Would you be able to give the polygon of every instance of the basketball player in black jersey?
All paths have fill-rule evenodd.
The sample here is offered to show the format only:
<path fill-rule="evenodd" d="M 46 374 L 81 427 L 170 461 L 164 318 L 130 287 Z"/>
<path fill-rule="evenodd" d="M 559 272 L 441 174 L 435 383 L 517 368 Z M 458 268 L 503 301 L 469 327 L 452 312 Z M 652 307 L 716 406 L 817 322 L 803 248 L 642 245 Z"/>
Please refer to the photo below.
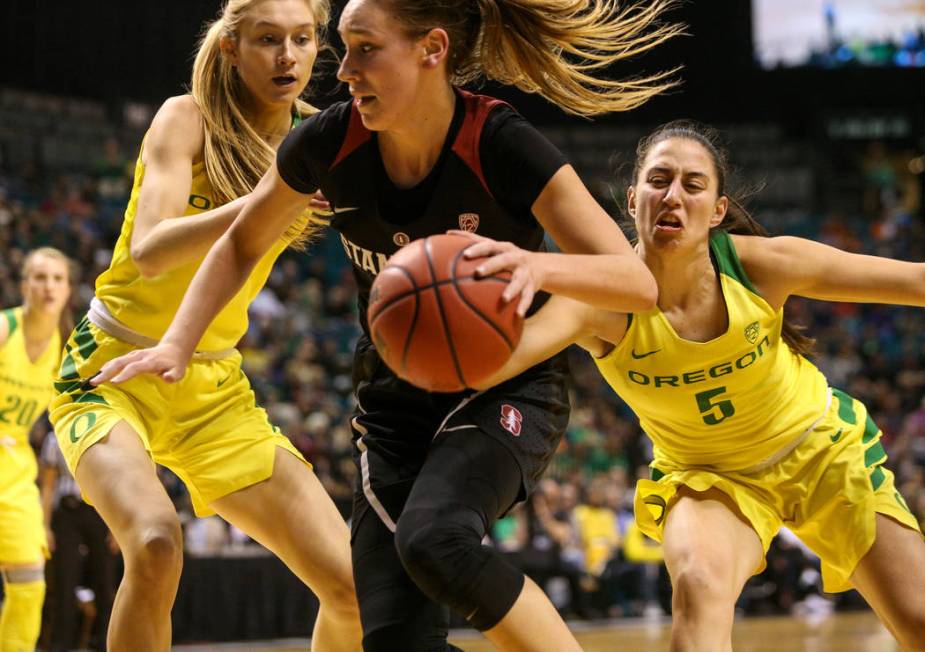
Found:
<path fill-rule="evenodd" d="M 354 378 L 357 406 L 352 425 L 361 480 L 354 501 L 352 542 L 354 571 L 366 651 L 445 650 L 449 605 L 503 650 L 578 650 L 579 646 L 539 587 L 480 542 L 494 521 L 529 493 L 551 457 L 568 421 L 567 365 L 560 355 L 488 391 L 433 395 L 406 384 L 385 367 L 368 337 L 365 310 L 371 283 L 390 255 L 413 239 L 457 228 L 474 232 L 536 252 L 542 249 L 545 229 L 565 251 L 579 254 L 567 268 L 558 264 L 562 257 L 538 253 L 510 258 L 508 295 L 526 309 L 536 290 L 560 292 L 622 312 L 650 309 L 655 299 L 654 281 L 610 217 L 597 205 L 561 154 L 506 103 L 457 90 L 477 73 L 536 92 L 580 115 L 631 108 L 665 87 L 662 77 L 627 86 L 586 77 L 560 54 L 577 49 L 605 61 L 654 45 L 674 33 L 673 26 L 650 27 L 667 3 L 615 15 L 614 3 L 586 1 L 584 11 L 535 0 L 350 0 L 338 26 L 347 49 L 338 74 L 354 97 L 306 120 L 281 146 L 276 164 L 261 181 L 228 233 L 217 243 L 199 271 L 161 344 L 109 363 L 98 380 L 120 382 L 139 373 L 154 373 L 169 381 L 181 377 L 200 336 L 215 313 L 236 292 L 254 264 L 320 188 L 333 204 L 333 220 L 357 278 L 363 334 L 357 346 Z"/>

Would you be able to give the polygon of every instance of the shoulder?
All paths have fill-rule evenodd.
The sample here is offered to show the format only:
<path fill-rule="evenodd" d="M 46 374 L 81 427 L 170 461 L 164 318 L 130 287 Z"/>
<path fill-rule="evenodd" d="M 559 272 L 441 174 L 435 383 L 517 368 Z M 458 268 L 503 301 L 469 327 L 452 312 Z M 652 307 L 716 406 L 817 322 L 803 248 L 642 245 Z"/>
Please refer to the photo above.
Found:
<path fill-rule="evenodd" d="M 342 139 L 349 125 L 351 114 L 352 102 L 345 101 L 336 103 L 325 109 L 305 118 L 301 124 L 293 130 L 292 135 L 298 134 L 303 138 L 310 138 L 321 141 L 332 141 Z"/>
<path fill-rule="evenodd" d="M 167 99 L 156 113 L 145 140 L 145 150 L 158 156 L 188 155 L 192 158 L 199 157 L 204 146 L 204 130 L 202 114 L 193 97 L 188 94 Z"/>
<path fill-rule="evenodd" d="M 0 310 L 0 348 L 4 345 L 19 326 L 19 320 L 18 311 L 16 307 L 9 308 Z"/>
<path fill-rule="evenodd" d="M 782 305 L 788 295 L 794 278 L 798 276 L 805 260 L 813 257 L 814 253 L 805 247 L 811 242 L 798 237 L 788 236 L 763 237 L 759 236 L 731 235 L 730 237 L 741 264 L 754 287 L 772 306 Z"/>
<path fill-rule="evenodd" d="M 351 119 L 351 102 L 345 101 L 336 103 L 325 109 L 305 118 L 302 123 L 291 132 L 280 149 L 280 156 L 291 156 L 295 154 L 320 162 L 330 162 L 335 158 L 346 136 Z"/>

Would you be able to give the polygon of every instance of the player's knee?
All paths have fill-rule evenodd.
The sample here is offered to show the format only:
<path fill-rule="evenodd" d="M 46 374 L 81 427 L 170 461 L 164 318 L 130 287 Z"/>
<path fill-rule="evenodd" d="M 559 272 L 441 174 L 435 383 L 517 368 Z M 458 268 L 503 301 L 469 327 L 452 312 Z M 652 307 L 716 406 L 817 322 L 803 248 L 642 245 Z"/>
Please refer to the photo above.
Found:
<path fill-rule="evenodd" d="M 673 611 L 680 616 L 695 616 L 707 610 L 719 612 L 728 611 L 732 613 L 737 596 L 727 588 L 730 580 L 709 564 L 692 559 L 688 562 L 681 564 L 673 570 L 671 577 L 673 592 Z"/>
<path fill-rule="evenodd" d="M 45 595 L 44 569 L 40 566 L 34 567 L 6 569 L 2 572 L 4 599 L 0 608 L 0 627 L 3 640 L 0 640 L 0 649 L 23 650 L 34 649 L 38 637 L 41 624 L 41 613 Z"/>
<path fill-rule="evenodd" d="M 353 581 L 351 576 L 348 581 L 335 578 L 326 582 L 324 587 L 318 589 L 318 595 L 324 612 L 337 621 L 354 620 L 359 620 L 359 610 Z"/>
<path fill-rule="evenodd" d="M 397 523 L 396 546 L 404 568 L 423 593 L 433 600 L 445 603 L 481 631 L 491 629 L 506 616 L 523 589 L 524 575 L 505 561 L 493 550 L 480 544 L 484 527 L 477 513 L 467 509 L 445 512 L 429 509 L 411 509 L 404 513 Z"/>
<path fill-rule="evenodd" d="M 149 581 L 159 584 L 179 576 L 182 565 L 182 533 L 178 519 L 174 518 L 160 518 L 146 523 L 138 529 L 133 541 L 126 553 L 128 558 L 127 571 L 131 568 L 135 572 L 145 577 Z"/>
<path fill-rule="evenodd" d="M 477 525 L 467 518 L 458 514 L 444 515 L 432 509 L 413 509 L 405 512 L 398 521 L 395 540 L 399 556 L 406 571 L 424 593 L 433 599 L 445 602 L 460 592 L 465 570 L 472 563 L 469 557 L 476 554 L 480 547 L 481 539 Z"/>

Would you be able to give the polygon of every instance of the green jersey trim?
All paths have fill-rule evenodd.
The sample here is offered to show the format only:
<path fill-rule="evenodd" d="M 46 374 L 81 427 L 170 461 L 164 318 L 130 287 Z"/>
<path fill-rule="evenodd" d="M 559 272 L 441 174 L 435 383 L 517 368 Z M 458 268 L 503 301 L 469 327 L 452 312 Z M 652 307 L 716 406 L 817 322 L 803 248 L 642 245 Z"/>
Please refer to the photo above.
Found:
<path fill-rule="evenodd" d="M 733 245 L 730 235 L 725 231 L 720 229 L 715 231 L 710 237 L 710 244 L 715 256 L 721 273 L 734 279 L 755 295 L 760 296 L 760 294 L 752 284 L 748 278 Z"/>
<path fill-rule="evenodd" d="M 12 336 L 17 329 L 18 325 L 18 321 L 15 314 L 15 308 L 10 308 L 2 311 L 8 323 L 8 333 L 7 337 Z"/>

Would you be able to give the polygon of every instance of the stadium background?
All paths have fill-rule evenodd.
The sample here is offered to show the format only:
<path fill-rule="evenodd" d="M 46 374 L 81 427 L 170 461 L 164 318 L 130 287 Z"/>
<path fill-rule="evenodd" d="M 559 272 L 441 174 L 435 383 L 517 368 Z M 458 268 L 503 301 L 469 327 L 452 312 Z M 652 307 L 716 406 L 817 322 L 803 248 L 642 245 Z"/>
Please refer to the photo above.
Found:
<path fill-rule="evenodd" d="M 690 35 L 613 71 L 618 75 L 682 66 L 683 86 L 635 111 L 588 121 L 570 118 L 540 100 L 488 85 L 484 89 L 509 100 L 566 152 L 593 191 L 616 217 L 623 185 L 617 181 L 640 135 L 657 123 L 680 117 L 697 118 L 724 129 L 743 188 L 763 188 L 749 200 L 757 218 L 773 231 L 815 238 L 846 249 L 912 260 L 925 260 L 921 195 L 925 178 L 925 69 L 841 57 L 791 69 L 763 69 L 755 62 L 751 4 L 743 0 L 701 0 L 685 3 L 671 17 L 688 23 Z M 118 3 L 6 0 L 0 7 L 0 295 L 0 307 L 18 304 L 18 269 L 24 252 L 46 243 L 63 249 L 82 265 L 73 301 L 76 316 L 87 307 L 96 275 L 106 266 L 121 223 L 138 143 L 160 101 L 185 89 L 198 28 L 217 11 L 217 0 Z M 587 618 L 653 615 L 667 608 L 667 588 L 656 548 L 641 544 L 629 527 L 633 479 L 644 472 L 650 450 L 635 420 L 581 354 L 574 354 L 574 416 L 537 508 L 533 503 L 499 523 L 494 541 L 538 577 L 569 616 Z M 349 454 L 350 366 L 352 344 L 357 332 L 350 274 L 338 238 L 329 235 L 307 255 L 286 254 L 252 308 L 250 330 L 241 345 L 247 371 L 274 420 L 313 461 L 318 474 L 346 516 L 356 475 Z M 919 310 L 795 301 L 788 309 L 818 340 L 816 361 L 832 382 L 866 403 L 880 427 L 900 489 L 919 518 L 925 520 L 925 313 Z M 164 472 L 164 480 L 185 519 L 188 553 L 175 614 L 175 640 L 232 640 L 307 635 L 313 598 L 274 560 L 219 521 L 192 519 L 187 496 L 176 478 Z M 822 612 L 863 607 L 856 595 L 822 596 L 812 555 L 784 535 L 776 541 L 766 573 L 750 582 L 739 605 L 745 613 Z M 320 107 L 344 96 L 328 62 L 311 98 Z M 569 527 L 570 538 L 557 542 L 546 526 L 550 517 Z M 587 524 L 612 519 L 614 536 L 596 537 Z M 49 426 L 42 423 L 32 435 L 39 448 Z"/>

